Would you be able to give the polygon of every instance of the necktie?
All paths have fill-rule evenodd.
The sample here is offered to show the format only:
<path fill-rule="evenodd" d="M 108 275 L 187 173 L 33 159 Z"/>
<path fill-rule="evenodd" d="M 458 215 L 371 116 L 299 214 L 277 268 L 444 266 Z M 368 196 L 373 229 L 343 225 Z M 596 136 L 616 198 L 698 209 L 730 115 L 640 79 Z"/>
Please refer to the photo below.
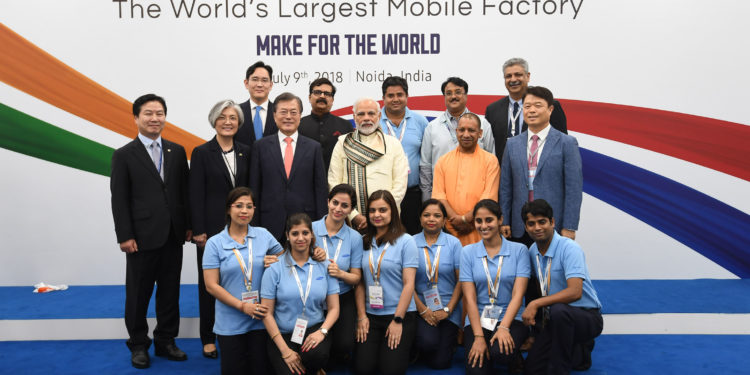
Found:
<path fill-rule="evenodd" d="M 285 150 L 284 159 L 284 164 L 287 177 L 289 177 L 292 166 L 293 156 L 292 142 L 292 138 L 291 137 L 287 137 L 283 140 L 287 143 Z"/>
<path fill-rule="evenodd" d="M 509 120 L 508 125 L 508 130 L 506 136 L 509 138 L 519 134 L 519 124 L 520 116 L 518 115 L 519 107 L 518 101 L 513 104 L 513 109 L 512 116 Z"/>
<path fill-rule="evenodd" d="M 151 156 L 155 166 L 159 174 L 163 181 L 162 167 L 161 169 L 162 164 L 160 148 L 158 143 L 154 141 L 155 142 L 152 142 L 150 146 L 151 150 Z"/>
<path fill-rule="evenodd" d="M 513 113 L 514 119 L 515 117 L 514 124 L 514 135 L 516 135 L 520 134 L 520 121 L 519 106 L 518 101 L 514 103 Z"/>
<path fill-rule="evenodd" d="M 532 143 L 530 149 L 530 154 L 528 162 L 529 176 L 534 176 L 537 168 L 538 156 L 537 158 L 538 150 L 538 139 L 539 139 L 538 135 L 534 135 L 530 138 L 532 138 Z M 529 201 L 533 201 L 533 187 L 529 185 Z M 530 183 L 533 181 L 530 177 Z"/>
<path fill-rule="evenodd" d="M 258 140 L 262 138 L 263 136 L 262 120 L 260 114 L 260 110 L 262 110 L 262 106 L 256 106 L 255 111 L 255 115 L 253 121 L 254 125 L 255 139 Z"/>

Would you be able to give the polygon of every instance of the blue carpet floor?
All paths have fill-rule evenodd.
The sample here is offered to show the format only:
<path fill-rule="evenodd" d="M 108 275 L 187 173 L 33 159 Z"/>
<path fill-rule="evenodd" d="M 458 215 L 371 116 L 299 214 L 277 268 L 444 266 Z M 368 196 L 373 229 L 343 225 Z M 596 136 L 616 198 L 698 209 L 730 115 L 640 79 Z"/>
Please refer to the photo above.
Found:
<path fill-rule="evenodd" d="M 593 353 L 593 367 L 588 371 L 573 374 L 606 375 L 661 374 L 667 375 L 714 374 L 730 375 L 750 373 L 750 336 L 678 335 L 604 335 L 597 339 L 596 347 Z M 178 339 L 177 343 L 190 356 L 187 362 L 172 362 L 152 355 L 152 367 L 148 370 L 136 370 L 129 365 L 129 354 L 123 340 L 6 342 L 0 342 L 0 374 L 53 374 L 57 375 L 76 374 L 219 374 L 219 361 L 203 358 L 200 354 L 201 346 L 198 339 Z M 419 364 L 410 367 L 408 374 L 464 374 L 462 360 L 463 350 L 459 349 L 455 356 L 454 365 L 451 369 L 440 371 L 430 370 Z M 347 374 L 343 369 L 329 374 Z"/>

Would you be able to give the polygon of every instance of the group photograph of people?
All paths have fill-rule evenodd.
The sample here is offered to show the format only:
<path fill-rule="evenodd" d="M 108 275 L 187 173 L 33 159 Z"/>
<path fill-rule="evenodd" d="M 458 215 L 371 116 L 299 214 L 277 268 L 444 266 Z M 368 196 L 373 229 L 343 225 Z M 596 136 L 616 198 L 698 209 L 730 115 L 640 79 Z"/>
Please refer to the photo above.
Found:
<path fill-rule="evenodd" d="M 138 136 L 114 152 L 111 162 L 110 192 L 116 239 L 126 258 L 125 316 L 131 365 L 141 370 L 150 367 L 151 354 L 172 361 L 189 360 L 176 341 L 180 327 L 180 279 L 183 257 L 194 244 L 198 275 L 199 332 L 202 356 L 214 360 L 221 374 L 406 374 L 416 364 L 438 372 L 455 366 L 458 357 L 466 374 L 566 374 L 591 368 L 595 340 L 603 331 L 602 306 L 589 274 L 584 250 L 576 241 L 583 194 L 582 162 L 576 138 L 567 134 L 567 117 L 549 87 L 530 85 L 529 62 L 518 57 L 506 60 L 500 68 L 508 95 L 488 105 L 482 116 L 469 110 L 469 83 L 457 76 L 447 77 L 439 86 L 446 110 L 431 120 L 409 107 L 409 81 L 399 76 L 390 76 L 352 103 L 352 122 L 331 113 L 338 88 L 326 77 L 311 81 L 308 93 L 271 93 L 274 86 L 272 66 L 259 60 L 248 67 L 243 80 L 250 97 L 237 101 L 225 98 L 206 104 L 208 124 L 216 135 L 187 155 L 184 147 L 161 137 L 167 118 L 167 101 L 156 93 L 136 97 L 131 108 Z M 146 312 L 155 293 L 156 326 L 150 331 Z"/>

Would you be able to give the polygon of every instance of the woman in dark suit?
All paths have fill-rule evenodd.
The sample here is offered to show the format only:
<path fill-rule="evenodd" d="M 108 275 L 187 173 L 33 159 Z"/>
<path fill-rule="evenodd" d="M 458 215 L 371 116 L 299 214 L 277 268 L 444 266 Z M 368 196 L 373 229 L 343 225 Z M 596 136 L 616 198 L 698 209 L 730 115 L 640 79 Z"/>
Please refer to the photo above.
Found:
<path fill-rule="evenodd" d="M 191 157 L 189 190 L 193 228 L 193 241 L 197 246 L 197 257 L 199 284 L 200 335 L 203 346 L 203 355 L 209 358 L 218 358 L 218 353 L 215 344 L 215 334 L 213 333 L 215 300 L 206 290 L 203 276 L 202 261 L 205 246 L 208 238 L 222 231 L 225 225 L 225 198 L 234 187 L 249 186 L 249 146 L 233 141 L 234 136 L 243 123 L 243 113 L 239 106 L 231 100 L 222 100 L 213 106 L 208 116 L 209 124 L 216 130 L 216 136 L 209 141 L 195 148 Z"/>

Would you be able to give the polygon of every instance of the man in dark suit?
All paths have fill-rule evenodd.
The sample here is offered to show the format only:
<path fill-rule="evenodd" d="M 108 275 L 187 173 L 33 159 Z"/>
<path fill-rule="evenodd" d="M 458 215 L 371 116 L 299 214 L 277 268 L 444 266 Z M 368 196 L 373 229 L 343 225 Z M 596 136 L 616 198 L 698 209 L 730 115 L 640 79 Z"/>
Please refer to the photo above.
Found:
<path fill-rule="evenodd" d="M 250 99 L 240 104 L 243 114 L 245 125 L 239 129 L 234 138 L 236 141 L 252 147 L 255 141 L 263 137 L 277 133 L 278 129 L 275 123 L 273 112 L 273 104 L 269 99 L 269 95 L 273 85 L 272 74 L 273 70 L 271 66 L 264 64 L 261 60 L 252 65 L 247 69 L 244 84 L 250 95 Z"/>
<path fill-rule="evenodd" d="M 503 63 L 503 74 L 506 88 L 509 95 L 492 103 L 486 108 L 485 117 L 490 122 L 495 141 L 495 153 L 498 159 L 502 158 L 507 139 L 517 135 L 527 130 L 527 124 L 524 120 L 523 111 L 523 97 L 527 89 L 530 78 L 530 73 L 528 69 L 528 64 L 523 58 L 512 58 Z M 561 132 L 567 134 L 567 122 L 565 114 L 559 102 L 554 99 L 553 104 L 555 109 L 552 114 L 550 120 L 551 126 Z"/>
<path fill-rule="evenodd" d="M 139 133 L 136 139 L 114 152 L 111 165 L 111 202 L 117 240 L 121 250 L 126 253 L 126 284 L 125 323 L 130 337 L 127 344 L 131 351 L 131 364 L 137 368 L 147 368 L 150 363 L 148 351 L 150 344 L 146 314 L 155 282 L 157 286 L 156 305 L 157 324 L 153 332 L 156 355 L 179 361 L 186 360 L 187 356 L 173 343 L 179 329 L 179 291 L 183 243 L 192 236 L 188 205 L 188 167 L 185 150 L 179 145 L 160 138 L 167 117 L 165 99 L 153 94 L 148 94 L 138 98 L 133 104 L 133 114 Z"/>
<path fill-rule="evenodd" d="M 302 109 L 302 103 L 300 98 L 290 93 L 283 93 L 276 98 L 274 105 L 274 117 L 279 130 L 278 135 L 261 138 L 252 148 L 250 173 L 250 186 L 256 195 L 256 210 L 255 223 L 265 228 L 281 242 L 285 241 L 284 232 L 287 217 L 292 214 L 302 212 L 308 214 L 313 221 L 322 218 L 327 212 L 327 194 L 326 171 L 323 166 L 322 150 L 319 144 L 312 139 L 299 135 L 298 130 Z"/>

